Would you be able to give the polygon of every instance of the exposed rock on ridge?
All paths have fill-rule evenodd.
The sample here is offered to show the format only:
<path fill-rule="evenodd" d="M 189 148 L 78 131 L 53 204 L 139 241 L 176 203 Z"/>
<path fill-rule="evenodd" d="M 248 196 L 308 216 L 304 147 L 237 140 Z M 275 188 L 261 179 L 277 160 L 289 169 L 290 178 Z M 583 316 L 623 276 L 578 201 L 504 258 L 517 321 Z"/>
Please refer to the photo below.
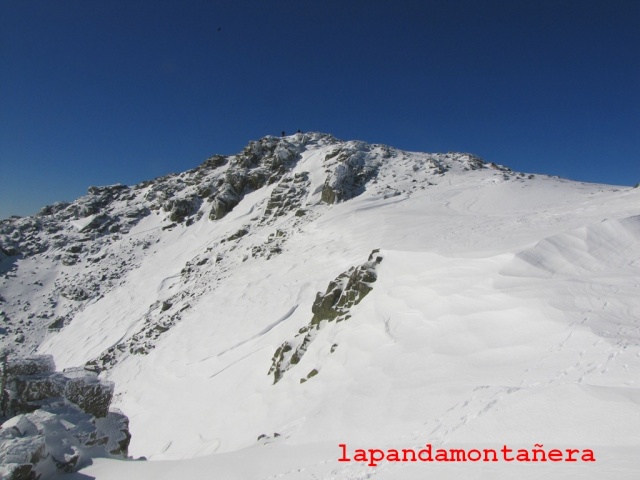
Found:
<path fill-rule="evenodd" d="M 341 274 L 334 280 L 330 282 L 324 294 L 318 292 L 312 307 L 313 316 L 308 325 L 300 329 L 297 335 L 291 341 L 286 341 L 278 348 L 274 354 L 269 374 L 274 374 L 274 384 L 278 382 L 289 369 L 300 362 L 308 347 L 315 337 L 318 331 L 328 322 L 341 322 L 349 319 L 351 308 L 361 302 L 364 297 L 373 289 L 372 285 L 377 279 L 376 267 L 383 259 L 378 250 L 373 250 L 369 256 L 368 261 L 357 267 L 351 267 L 348 271 Z M 307 377 L 308 379 L 316 375 L 318 371 L 314 369 Z"/>
<path fill-rule="evenodd" d="M 238 264 L 248 261 L 265 261 L 280 255 L 298 231 L 333 205 L 356 197 L 368 189 L 386 199 L 426 189 L 456 165 L 459 170 L 483 169 L 487 164 L 468 154 L 409 154 L 390 147 L 355 141 L 343 142 L 328 134 L 308 133 L 281 138 L 269 136 L 249 143 L 237 156 L 213 155 L 195 169 L 130 186 L 90 187 L 87 195 L 69 203 L 62 202 L 45 207 L 34 217 L 6 219 L 0 222 L 0 276 L 1 316 L 5 325 L 0 332 L 0 344 L 31 352 L 48 336 L 62 331 L 89 305 L 125 285 L 129 274 L 139 268 L 156 243 L 162 241 L 167 231 L 187 231 L 194 223 L 220 222 L 248 195 L 261 189 L 269 189 L 265 199 L 253 207 L 242 225 L 229 232 L 224 229 L 210 241 L 207 247 L 185 263 L 175 273 L 180 279 L 170 294 L 155 299 L 138 318 L 126 320 L 135 326 L 128 330 L 127 335 L 107 347 L 89 363 L 97 371 L 113 366 L 127 355 L 145 354 L 152 350 L 162 336 L 181 320 L 183 313 L 203 295 L 221 285 Z M 394 188 L 394 178 L 380 174 L 385 165 L 405 165 L 413 182 L 411 190 Z M 11 294 L 7 293 L 18 268 L 31 270 L 19 274 L 32 283 Z M 301 160 L 315 155 L 321 160 L 310 169 L 299 168 Z M 497 175 L 514 176 L 506 169 L 491 165 Z M 154 225 L 146 229 L 141 225 Z"/>

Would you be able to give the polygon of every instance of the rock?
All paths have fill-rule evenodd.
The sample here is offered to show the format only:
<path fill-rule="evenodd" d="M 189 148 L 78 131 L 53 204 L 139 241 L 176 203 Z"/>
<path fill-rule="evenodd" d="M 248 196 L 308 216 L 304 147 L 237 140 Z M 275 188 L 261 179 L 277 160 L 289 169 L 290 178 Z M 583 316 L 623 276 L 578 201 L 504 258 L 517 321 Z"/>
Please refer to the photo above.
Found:
<path fill-rule="evenodd" d="M 333 188 L 329 185 L 325 184 L 322 189 L 321 196 L 321 201 L 325 203 L 330 204 L 336 203 L 336 199 L 337 197 L 336 193 Z"/>
<path fill-rule="evenodd" d="M 202 200 L 197 197 L 189 197 L 191 198 L 175 199 L 170 199 L 164 206 L 164 210 L 170 212 L 169 218 L 172 222 L 181 223 L 188 217 L 196 213 L 200 207 Z"/>
<path fill-rule="evenodd" d="M 52 355 L 38 355 L 40 356 L 22 357 L 13 356 L 6 360 L 3 371 L 3 375 L 7 377 L 12 377 L 24 375 L 37 375 L 47 373 L 55 372 L 55 363 Z"/>
<path fill-rule="evenodd" d="M 22 437 L 30 435 L 36 435 L 40 433 L 34 423 L 29 420 L 26 415 L 21 414 L 13 417 L 2 424 L 3 433 L 12 437 Z"/>
<path fill-rule="evenodd" d="M 61 397 L 65 394 L 66 379 L 61 375 L 57 374 L 45 374 L 41 375 L 37 375 L 16 377 L 14 381 L 17 393 L 20 400 L 26 403 L 38 402 L 50 398 Z"/>
<path fill-rule="evenodd" d="M 9 246 L 0 246 L 0 252 L 6 256 L 9 257 L 15 256 L 19 255 L 20 252 L 15 247 Z"/>
<path fill-rule="evenodd" d="M 327 154 L 324 161 L 325 166 L 332 167 L 321 192 L 321 201 L 328 204 L 332 204 L 353 198 L 363 193 L 366 183 L 377 175 L 382 159 L 397 155 L 394 149 L 386 148 L 380 148 L 360 142 L 350 142 L 342 147 Z"/>
<path fill-rule="evenodd" d="M 56 467 L 60 470 L 66 473 L 71 473 L 75 471 L 77 466 L 80 459 L 81 453 L 79 449 L 74 446 L 69 447 L 70 452 L 64 453 L 61 458 L 57 458 L 52 455 L 52 460 Z"/>
<path fill-rule="evenodd" d="M 68 380 L 64 394 L 67 399 L 77 405 L 83 411 L 98 418 L 105 417 L 108 413 L 110 404 L 113 394 L 113 385 L 98 381 L 96 377 L 81 377 Z"/>
<path fill-rule="evenodd" d="M 239 202 L 239 197 L 235 194 L 231 193 L 231 186 L 226 194 L 220 194 L 215 197 L 211 211 L 208 217 L 212 220 L 218 220 L 222 218 L 228 214 Z"/>
<path fill-rule="evenodd" d="M 47 328 L 49 329 L 47 330 L 59 330 L 63 328 L 65 323 L 65 318 L 63 317 L 59 317 L 51 323 Z"/>
<path fill-rule="evenodd" d="M 52 215 L 63 210 L 69 206 L 69 202 L 57 202 L 52 205 L 48 205 L 42 208 L 37 214 L 43 216 L 48 215 Z"/>
<path fill-rule="evenodd" d="M 61 373 L 55 372 L 52 358 L 48 356 L 22 358 L 5 356 L 2 369 L 3 391 L 3 413 L 13 415 L 0 426 L 0 478 L 25 478 L 29 479 L 48 478 L 56 471 L 70 473 L 89 463 L 91 455 L 126 458 L 131 437 L 128 428 L 128 418 L 119 412 L 110 412 L 109 407 L 113 393 L 113 385 L 99 380 L 97 376 L 78 369 Z M 31 410 L 23 413 L 15 413 L 18 407 Z"/>
<path fill-rule="evenodd" d="M 96 424 L 98 431 L 107 433 L 107 439 L 106 448 L 109 454 L 119 457 L 127 457 L 129 444 L 131 439 L 131 435 L 129 431 L 129 421 L 126 416 L 119 412 L 109 412 L 107 416 L 103 419 L 97 419 Z"/>
<path fill-rule="evenodd" d="M 208 158 L 202 165 L 202 167 L 212 168 L 214 169 L 224 165 L 228 162 L 228 158 L 226 156 L 220 155 L 212 155 L 214 156 Z"/>
<path fill-rule="evenodd" d="M 93 232 L 98 232 L 106 230 L 111 223 L 109 217 L 105 214 L 101 214 L 95 216 L 91 221 L 80 230 L 82 233 Z M 91 212 L 82 212 L 81 216 L 86 217 L 93 214 L 92 210 Z"/>
<path fill-rule="evenodd" d="M 74 285 L 69 284 L 64 286 L 60 291 L 60 295 L 70 300 L 77 301 L 83 301 L 89 299 L 91 295 L 84 288 Z"/>
<path fill-rule="evenodd" d="M 279 184 L 273 189 L 266 206 L 265 213 L 265 217 L 273 216 L 273 218 L 282 216 L 300 207 L 304 198 L 307 193 L 310 184 L 308 172 L 302 172 L 294 175 L 293 177 L 286 175 L 282 178 Z"/>
<path fill-rule="evenodd" d="M 0 445 L 0 463 L 31 464 L 33 465 L 47 458 L 47 454 L 45 436 L 41 434 L 28 434 L 7 438 L 7 435 L 3 433 Z M 3 423 L 3 431 L 5 429 Z"/>
<path fill-rule="evenodd" d="M 376 267 L 384 258 L 379 254 L 379 249 L 375 249 L 370 253 L 367 262 L 357 267 L 353 267 L 341 274 L 334 280 L 330 282 L 324 294 L 318 292 L 311 309 L 313 314 L 310 323 L 306 326 L 301 328 L 293 340 L 286 341 L 275 351 L 268 374 L 274 374 L 274 384 L 280 380 L 288 369 L 299 363 L 324 322 L 343 321 L 350 319 L 350 309 L 361 301 L 372 289 L 371 284 L 377 280 Z M 305 379 L 301 379 L 301 384 L 318 373 L 314 368 Z M 331 348 L 332 353 L 335 349 L 335 343 Z"/>
<path fill-rule="evenodd" d="M 4 480 L 38 480 L 39 476 L 33 469 L 33 465 L 29 463 L 22 464 L 12 463 L 7 463 L 0 466 L 0 477 Z"/>
<path fill-rule="evenodd" d="M 84 247 L 80 244 L 75 244 L 68 247 L 67 252 L 72 253 L 78 253 L 82 252 L 83 248 Z"/>
<path fill-rule="evenodd" d="M 227 241 L 237 240 L 238 239 L 248 234 L 249 232 L 249 230 L 244 228 L 242 228 L 235 233 L 229 237 L 228 236 Z"/>

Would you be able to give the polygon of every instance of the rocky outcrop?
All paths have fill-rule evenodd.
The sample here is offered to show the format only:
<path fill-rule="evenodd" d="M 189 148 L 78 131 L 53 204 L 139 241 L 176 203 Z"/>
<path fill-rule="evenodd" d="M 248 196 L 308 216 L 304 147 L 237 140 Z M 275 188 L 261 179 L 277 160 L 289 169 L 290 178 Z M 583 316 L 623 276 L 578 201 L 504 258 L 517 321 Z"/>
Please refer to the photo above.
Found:
<path fill-rule="evenodd" d="M 274 384 L 278 382 L 289 369 L 300 362 L 317 333 L 327 322 L 339 322 L 347 320 L 351 317 L 350 311 L 352 307 L 358 304 L 373 289 L 372 285 L 377 279 L 376 267 L 383 259 L 378 250 L 373 250 L 365 263 L 357 267 L 353 267 L 330 282 L 324 294 L 319 291 L 312 306 L 313 316 L 308 325 L 300 329 L 297 335 L 292 340 L 284 342 L 276 351 L 272 359 L 272 364 L 268 373 L 274 375 Z M 314 369 L 307 376 L 301 384 L 316 375 L 318 371 Z"/>
<path fill-rule="evenodd" d="M 29 479 L 48 478 L 56 472 L 73 472 L 86 465 L 92 457 L 101 456 L 126 458 L 130 439 L 127 417 L 119 412 L 109 410 L 113 392 L 113 385 L 99 380 L 95 375 L 79 370 L 62 373 L 56 372 L 52 357 L 48 356 L 20 357 L 6 355 L 2 360 L 2 404 L 0 435 L 0 477 L 11 479 Z"/>
<path fill-rule="evenodd" d="M 332 204 L 353 198 L 363 193 L 367 182 L 375 177 L 382 162 L 397 155 L 397 151 L 385 146 L 367 144 L 363 142 L 350 142 L 338 147 L 325 156 L 324 164 L 329 172 L 321 193 L 321 201 L 328 204 Z"/>
<path fill-rule="evenodd" d="M 308 192 L 310 184 L 308 172 L 303 172 L 290 176 L 285 176 L 280 182 L 272 191 L 267 204 L 264 215 L 266 219 L 272 218 L 275 219 L 295 210 L 298 216 L 301 216 L 299 209 L 305 196 Z"/>
<path fill-rule="evenodd" d="M 348 319 L 351 307 L 358 304 L 372 289 L 371 285 L 377 278 L 375 268 L 382 260 L 382 256 L 377 255 L 380 250 L 374 250 L 365 264 L 357 267 L 353 267 L 347 272 L 343 273 L 330 283 L 325 293 L 318 293 L 312 308 L 313 316 L 309 327 L 318 327 L 322 321 L 340 321 Z"/>
<path fill-rule="evenodd" d="M 282 178 L 285 173 L 293 167 L 302 149 L 300 145 L 275 137 L 266 137 L 258 141 L 252 142 L 239 154 L 230 161 L 225 175 L 219 178 L 216 184 L 209 189 L 209 198 L 212 203 L 212 207 L 208 217 L 212 220 L 219 220 L 228 214 L 242 199 L 245 195 L 266 185 L 270 185 Z"/>
<path fill-rule="evenodd" d="M 179 199 L 169 199 L 163 207 L 166 212 L 169 212 L 169 220 L 178 223 L 182 222 L 187 218 L 197 213 L 202 203 L 202 200 L 196 196 Z"/>

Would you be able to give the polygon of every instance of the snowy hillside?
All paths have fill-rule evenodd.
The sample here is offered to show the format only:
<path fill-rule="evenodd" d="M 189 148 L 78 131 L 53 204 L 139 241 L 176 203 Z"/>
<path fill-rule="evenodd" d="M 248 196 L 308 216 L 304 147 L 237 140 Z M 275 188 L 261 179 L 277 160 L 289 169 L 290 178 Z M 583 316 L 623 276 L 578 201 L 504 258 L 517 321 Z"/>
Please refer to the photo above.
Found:
<path fill-rule="evenodd" d="M 58 368 L 85 367 L 115 384 L 114 405 L 130 418 L 130 455 L 150 460 L 133 462 L 99 459 L 81 473 L 92 478 L 340 479 L 487 478 L 567 478 L 639 478 L 640 465 L 640 189 L 580 183 L 546 176 L 518 173 L 467 154 L 414 153 L 313 133 L 257 140 L 235 156 L 214 156 L 193 170 L 132 186 L 90 187 L 88 195 L 72 203 L 47 206 L 37 216 L 4 220 L 0 226 L 0 276 L 1 343 L 17 352 L 52 354 Z M 374 467 L 354 457 L 356 449 L 422 449 L 427 444 L 443 449 L 561 449 L 563 461 L 527 462 L 403 462 L 385 458 Z M 597 461 L 566 462 L 566 449 L 591 450 Z"/>

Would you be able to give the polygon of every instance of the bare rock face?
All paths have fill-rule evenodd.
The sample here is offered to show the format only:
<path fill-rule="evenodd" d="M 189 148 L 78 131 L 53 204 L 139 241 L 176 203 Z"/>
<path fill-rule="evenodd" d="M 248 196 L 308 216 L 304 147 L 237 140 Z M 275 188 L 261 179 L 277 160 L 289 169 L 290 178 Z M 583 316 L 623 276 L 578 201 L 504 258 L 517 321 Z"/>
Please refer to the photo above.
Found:
<path fill-rule="evenodd" d="M 14 480 L 23 479 L 33 480 L 50 477 L 56 472 L 74 472 L 86 465 L 95 456 L 127 458 L 129 441 L 128 420 L 122 413 L 108 410 L 113 394 L 113 385 L 102 381 L 95 375 L 81 370 L 63 373 L 55 372 L 55 365 L 50 355 L 26 357 L 5 356 L 1 359 L 2 403 L 0 434 L 0 477 Z"/>

